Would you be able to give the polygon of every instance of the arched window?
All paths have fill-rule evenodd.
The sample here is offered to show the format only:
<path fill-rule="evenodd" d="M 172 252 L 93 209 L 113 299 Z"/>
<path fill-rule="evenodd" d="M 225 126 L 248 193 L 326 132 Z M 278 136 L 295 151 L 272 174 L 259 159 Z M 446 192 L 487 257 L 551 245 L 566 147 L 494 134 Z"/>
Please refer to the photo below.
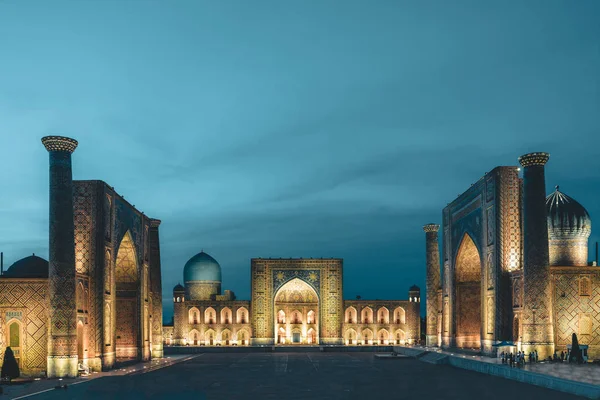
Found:
<path fill-rule="evenodd" d="M 285 312 L 282 310 L 281 309 L 278 313 L 278 323 L 280 324 L 284 324 L 285 322 Z"/>
<path fill-rule="evenodd" d="M 307 323 L 310 324 L 314 324 L 315 322 L 315 312 L 312 310 L 310 310 L 307 315 Z"/>
<path fill-rule="evenodd" d="M 247 319 L 248 313 L 247 309 L 244 307 L 240 307 L 237 311 L 237 323 L 239 323 L 243 324 L 247 323 Z"/>
<path fill-rule="evenodd" d="M 591 290 L 590 279 L 587 277 L 583 277 L 580 279 L 579 290 L 579 295 L 582 296 L 590 296 L 591 294 Z"/>
<path fill-rule="evenodd" d="M 579 319 L 579 334 L 580 336 L 584 336 L 583 341 L 587 343 L 589 339 L 588 336 L 592 334 L 592 321 L 589 315 L 585 314 L 580 314 Z"/>
<path fill-rule="evenodd" d="M 365 307 L 361 312 L 361 317 L 362 323 L 373 323 L 373 312 L 371 308 L 369 307 Z"/>
<path fill-rule="evenodd" d="M 78 282 L 77 284 L 76 293 L 76 307 L 78 312 L 83 312 L 84 310 L 84 290 L 82 282 Z"/>
<path fill-rule="evenodd" d="M 208 324 L 215 324 L 216 322 L 216 311 L 211 307 L 210 307 L 205 310 L 205 323 Z"/>
<path fill-rule="evenodd" d="M 199 324 L 200 320 L 199 322 L 199 311 L 196 307 L 192 307 L 189 311 L 189 323 L 194 325 Z"/>
<path fill-rule="evenodd" d="M 357 313 L 356 309 L 354 307 L 350 307 L 346 309 L 346 323 L 353 324 L 353 323 L 357 323 L 357 318 L 356 320 Z"/>
<path fill-rule="evenodd" d="M 232 323 L 232 312 L 230 308 L 226 307 L 221 310 L 221 323 L 228 324 Z"/>
<path fill-rule="evenodd" d="M 302 316 L 300 312 L 299 311 L 295 311 L 293 312 L 292 323 L 294 324 L 298 324 L 302 323 Z"/>
<path fill-rule="evenodd" d="M 378 311 L 378 323 L 383 324 L 388 324 L 389 322 L 389 310 L 385 307 L 381 307 Z"/>
<path fill-rule="evenodd" d="M 7 339 L 8 344 L 11 348 L 17 361 L 17 363 L 21 368 L 21 326 L 19 322 L 15 321 L 9 323 L 7 332 L 8 334 L 8 341 Z"/>
<path fill-rule="evenodd" d="M 405 310 L 401 307 L 397 307 L 394 311 L 394 323 L 397 324 L 405 324 Z"/>

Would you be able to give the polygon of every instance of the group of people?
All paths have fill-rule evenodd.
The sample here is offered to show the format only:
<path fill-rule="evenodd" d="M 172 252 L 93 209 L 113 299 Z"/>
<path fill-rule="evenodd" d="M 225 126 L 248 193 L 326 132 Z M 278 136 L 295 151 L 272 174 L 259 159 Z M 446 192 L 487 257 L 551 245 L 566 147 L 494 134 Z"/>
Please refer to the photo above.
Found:
<path fill-rule="evenodd" d="M 526 362 L 526 356 L 525 352 L 519 351 L 514 354 L 512 352 L 508 353 L 503 351 L 500 355 L 502 364 L 507 364 L 512 367 L 516 366 L 518 367 L 523 366 Z M 563 362 L 568 355 L 563 351 L 561 351 L 560 357 L 555 351 L 552 357 L 549 356 L 547 361 L 554 362 Z M 537 349 L 527 354 L 528 362 L 531 363 L 536 363 L 539 361 Z"/>
<path fill-rule="evenodd" d="M 526 362 L 526 356 L 525 352 L 519 351 L 513 354 L 512 352 L 508 353 L 503 351 L 500 355 L 502 364 L 507 364 L 511 367 L 515 367 L 515 366 L 519 367 L 523 366 Z M 529 363 L 534 363 L 539 361 L 538 354 L 537 350 L 534 350 L 527 355 Z"/>

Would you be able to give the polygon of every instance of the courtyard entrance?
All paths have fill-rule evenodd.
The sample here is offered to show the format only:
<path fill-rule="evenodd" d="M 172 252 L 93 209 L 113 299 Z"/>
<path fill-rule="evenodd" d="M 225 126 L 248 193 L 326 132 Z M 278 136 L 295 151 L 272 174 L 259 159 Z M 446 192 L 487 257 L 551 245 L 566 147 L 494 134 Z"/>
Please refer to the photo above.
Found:
<path fill-rule="evenodd" d="M 279 289 L 275 295 L 274 313 L 275 317 L 274 326 L 274 332 L 276 332 L 276 343 L 280 345 L 293 344 L 318 344 L 319 325 L 318 321 L 319 301 L 318 296 L 314 289 L 304 281 L 298 278 L 294 278 L 287 282 Z"/>
<path fill-rule="evenodd" d="M 456 347 L 463 348 L 480 349 L 481 343 L 481 258 L 476 246 L 469 234 L 465 234 L 458 250 L 455 263 L 456 301 L 456 312 L 455 316 L 456 326 Z"/>

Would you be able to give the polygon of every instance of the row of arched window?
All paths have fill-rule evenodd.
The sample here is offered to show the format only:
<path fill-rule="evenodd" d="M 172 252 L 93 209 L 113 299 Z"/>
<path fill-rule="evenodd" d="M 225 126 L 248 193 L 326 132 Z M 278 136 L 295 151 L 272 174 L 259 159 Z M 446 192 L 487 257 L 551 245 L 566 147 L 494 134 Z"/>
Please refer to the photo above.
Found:
<path fill-rule="evenodd" d="M 299 311 L 293 311 L 290 316 L 290 319 L 286 318 L 286 314 L 283 310 L 279 310 L 277 314 L 277 323 L 280 324 L 290 323 L 291 324 L 302 324 L 304 319 L 303 318 L 303 314 Z M 306 316 L 306 324 L 316 324 L 316 314 L 313 310 L 309 310 Z"/>
<path fill-rule="evenodd" d="M 201 314 L 197 307 L 193 307 L 189 309 L 189 323 L 193 325 L 202 323 L 207 324 L 231 324 L 236 323 L 241 324 L 245 324 L 249 323 L 249 311 L 244 307 L 238 308 L 236 312 L 236 318 L 234 322 L 232 308 L 224 307 L 219 313 L 212 307 L 208 307 L 204 312 L 204 317 L 202 321 L 200 317 Z M 219 320 L 216 316 L 220 316 Z"/>
<path fill-rule="evenodd" d="M 380 307 L 377 311 L 375 320 L 374 317 L 374 313 L 372 308 L 366 307 L 361 310 L 360 319 L 358 319 L 358 314 L 357 309 L 351 306 L 346 309 L 345 316 L 345 322 L 353 324 L 360 323 L 366 323 L 370 324 L 375 323 L 386 324 L 390 324 L 390 311 L 385 307 Z M 391 323 L 396 324 L 405 324 L 406 322 L 405 310 L 401 307 L 397 307 L 393 312 L 392 317 L 393 317 Z"/>
<path fill-rule="evenodd" d="M 203 341 L 199 332 L 194 329 L 188 334 L 188 338 L 185 340 L 185 344 L 195 346 L 201 345 L 208 346 L 232 346 L 239 345 L 244 346 L 249 345 L 250 334 L 245 330 L 241 330 L 234 334 L 227 329 L 223 330 L 220 334 L 212 330 L 205 331 Z"/>
<path fill-rule="evenodd" d="M 393 336 L 385 329 L 380 329 L 376 335 L 369 329 L 364 329 L 359 336 L 358 332 L 353 329 L 348 329 L 344 335 L 346 345 L 374 345 L 378 344 L 382 345 L 397 344 L 405 344 L 405 332 L 400 329 L 396 330 Z"/>

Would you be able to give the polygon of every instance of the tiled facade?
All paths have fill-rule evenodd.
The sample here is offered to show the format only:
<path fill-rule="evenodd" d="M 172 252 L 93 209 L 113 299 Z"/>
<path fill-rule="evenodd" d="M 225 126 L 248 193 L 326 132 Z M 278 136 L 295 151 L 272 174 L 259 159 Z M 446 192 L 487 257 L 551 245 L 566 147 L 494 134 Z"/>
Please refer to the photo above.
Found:
<path fill-rule="evenodd" d="M 226 290 L 224 295 L 211 294 L 210 299 L 189 299 L 190 292 L 187 287 L 178 285 L 173 291 L 174 309 L 174 327 L 163 326 L 165 344 L 195 346 L 292 345 L 315 345 L 320 344 L 343 345 L 362 345 L 403 343 L 414 343 L 420 339 L 420 290 L 414 286 L 409 292 L 409 300 L 343 300 L 341 259 L 269 259 L 259 258 L 251 260 L 251 301 L 236 300 L 232 292 Z"/>
<path fill-rule="evenodd" d="M 427 288 L 428 304 L 427 331 L 431 344 L 447 348 L 475 349 L 489 355 L 496 354 L 495 343 L 502 341 L 514 342 L 519 348 L 528 352 L 536 348 L 541 358 L 565 350 L 571 339 L 572 332 L 578 334 L 579 343 L 589 345 L 589 358 L 600 358 L 600 268 L 587 264 L 587 239 L 590 227 L 579 220 L 569 236 L 562 237 L 556 227 L 548 227 L 543 166 L 547 158 L 542 152 L 521 157 L 522 166 L 527 182 L 519 177 L 519 166 L 498 167 L 487 173 L 445 208 L 442 213 L 442 276 L 440 284 L 436 286 L 435 269 L 428 264 Z M 437 246 L 430 245 L 431 238 L 427 236 L 427 258 L 435 261 Z M 434 340 L 434 332 L 440 332 L 438 339 Z"/>
<path fill-rule="evenodd" d="M 68 160 L 59 144 L 63 142 L 72 143 L 73 139 L 52 137 L 44 143 L 48 149 L 59 148 L 58 155 L 51 152 L 50 231 L 50 257 L 47 278 L 32 279 L 3 275 L 0 279 L 0 332 L 0 351 L 12 342 L 18 345 L 21 358 L 21 372 L 25 375 L 46 375 L 50 377 L 76 376 L 79 363 L 87 365 L 94 371 L 113 368 L 119 359 L 135 359 L 144 360 L 162 356 L 162 306 L 160 261 L 158 227 L 160 221 L 149 218 L 126 201 L 103 181 L 70 181 L 70 173 L 64 173 Z M 7 332 L 16 320 L 20 331 Z M 63 165 L 58 170 L 56 164 Z"/>

